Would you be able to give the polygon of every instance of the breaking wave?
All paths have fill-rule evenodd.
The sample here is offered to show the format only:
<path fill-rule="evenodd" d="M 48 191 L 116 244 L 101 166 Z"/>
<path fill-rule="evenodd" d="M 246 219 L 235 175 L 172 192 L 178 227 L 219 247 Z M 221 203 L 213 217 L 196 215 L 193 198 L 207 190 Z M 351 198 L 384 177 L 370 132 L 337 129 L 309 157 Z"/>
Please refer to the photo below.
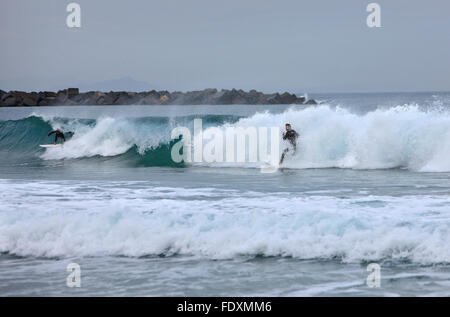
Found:
<path fill-rule="evenodd" d="M 440 109 L 424 110 L 415 105 L 398 106 L 387 109 L 379 109 L 363 114 L 356 114 L 346 109 L 324 105 L 314 107 L 302 108 L 291 108 L 280 114 L 275 114 L 268 112 L 257 113 L 250 117 L 226 116 L 197 116 L 203 120 L 203 129 L 217 128 L 224 130 L 228 127 L 282 127 L 288 121 L 301 135 L 298 141 L 298 149 L 295 155 L 288 157 L 285 164 L 286 168 L 331 168 L 376 169 L 404 168 L 416 171 L 431 172 L 450 172 L 450 112 Z M 138 166 L 187 166 L 174 163 L 170 156 L 171 147 L 177 141 L 169 139 L 172 129 L 179 126 L 187 126 L 192 132 L 194 116 L 171 118 L 117 118 L 105 117 L 94 120 L 58 118 L 45 118 L 33 116 L 25 119 L 12 121 L 0 121 L 0 150 L 12 159 L 23 156 L 44 160 L 108 158 Z M 40 149 L 37 145 L 50 142 L 44 138 L 50 130 L 56 128 L 75 132 L 74 136 L 66 142 L 63 148 Z M 252 167 L 252 164 L 240 163 L 239 167 Z"/>
<path fill-rule="evenodd" d="M 293 196 L 289 193 L 269 193 L 211 188 L 181 188 L 148 186 L 145 182 L 109 183 L 105 186 L 95 182 L 22 182 L 0 181 L 0 196 L 4 202 L 0 216 L 0 251 L 23 256 L 62 257 L 85 256 L 127 256 L 131 257 L 184 255 L 204 257 L 212 259 L 229 259 L 237 257 L 274 256 L 291 257 L 301 259 L 335 259 L 345 262 L 380 261 L 396 261 L 426 264 L 450 263 L 450 236 L 448 232 L 450 220 L 448 215 L 449 203 L 447 196 L 363 196 L 346 199 L 329 196 Z M 21 208 L 17 209 L 17 201 L 22 201 Z M 44 204 L 45 209 L 35 207 Z"/>

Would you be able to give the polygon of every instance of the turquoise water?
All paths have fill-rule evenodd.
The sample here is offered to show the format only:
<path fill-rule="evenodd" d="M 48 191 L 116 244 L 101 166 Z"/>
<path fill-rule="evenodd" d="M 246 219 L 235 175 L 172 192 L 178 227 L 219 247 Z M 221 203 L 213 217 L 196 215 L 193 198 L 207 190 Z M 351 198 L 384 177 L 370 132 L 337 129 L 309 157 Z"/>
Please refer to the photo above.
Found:
<path fill-rule="evenodd" d="M 450 132 L 449 93 L 421 93 L 417 94 L 360 94 L 309 96 L 325 102 L 316 106 L 167 106 L 0 108 L 0 287 L 0 295 L 77 296 L 81 295 L 130 296 L 328 296 L 448 296 L 450 287 L 450 159 Z M 234 127 L 281 127 L 289 121 L 300 134 L 297 152 L 287 158 L 284 167 L 272 173 L 263 173 L 255 163 L 176 163 L 171 160 L 171 149 L 176 142 L 170 135 L 173 128 L 183 126 L 192 129 L 195 118 L 203 119 L 203 129 Z M 52 142 L 44 136 L 54 128 L 76 132 L 60 149 L 43 149 L 37 145 Z M 81 288 L 66 287 L 67 265 L 74 262 L 81 266 Z M 381 284 L 378 289 L 366 285 L 368 263 L 378 263 L 381 269 Z"/>

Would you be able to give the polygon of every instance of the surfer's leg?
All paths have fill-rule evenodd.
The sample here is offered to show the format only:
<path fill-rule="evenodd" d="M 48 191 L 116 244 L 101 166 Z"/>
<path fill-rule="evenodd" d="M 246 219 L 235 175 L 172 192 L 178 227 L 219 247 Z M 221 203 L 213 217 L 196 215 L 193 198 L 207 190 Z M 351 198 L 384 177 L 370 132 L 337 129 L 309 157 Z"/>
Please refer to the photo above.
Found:
<path fill-rule="evenodd" d="M 289 150 L 289 148 L 287 148 L 283 151 L 279 164 L 280 166 L 283 162 L 286 154 Z"/>

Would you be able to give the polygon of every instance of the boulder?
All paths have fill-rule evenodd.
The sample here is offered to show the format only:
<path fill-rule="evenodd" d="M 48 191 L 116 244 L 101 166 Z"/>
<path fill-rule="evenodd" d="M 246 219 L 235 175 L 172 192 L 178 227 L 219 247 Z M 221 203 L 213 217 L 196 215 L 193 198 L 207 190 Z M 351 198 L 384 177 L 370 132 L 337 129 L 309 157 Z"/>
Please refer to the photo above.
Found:
<path fill-rule="evenodd" d="M 271 104 L 279 104 L 283 103 L 281 101 L 281 97 L 279 93 L 274 93 L 276 94 L 271 94 L 269 98 L 267 100 L 268 103 Z"/>
<path fill-rule="evenodd" d="M 142 98 L 142 95 L 140 93 L 132 92 L 128 92 L 128 104 L 133 105 L 139 104 L 139 102 Z"/>
<path fill-rule="evenodd" d="M 196 105 L 207 104 L 216 105 L 239 104 L 306 104 L 317 104 L 313 99 L 306 101 L 304 97 L 298 97 L 294 94 L 286 92 L 280 95 L 279 93 L 267 94 L 254 90 L 246 91 L 234 89 L 229 90 L 223 89 L 220 91 L 214 88 L 210 88 L 202 90 L 186 92 L 177 91 L 172 93 L 165 91 L 132 92 L 121 91 L 115 92 L 108 92 L 92 91 L 80 94 L 78 88 L 69 88 L 56 92 L 58 93 L 47 91 L 37 93 L 33 92 L 29 93 L 21 91 L 14 91 L 7 93 L 0 90 L 0 106 L 74 105 L 125 105 L 136 104 L 145 105 L 162 105 L 175 104 L 182 105 L 191 104 Z"/>
<path fill-rule="evenodd" d="M 69 98 L 73 97 L 74 96 L 79 95 L 79 88 L 68 88 L 67 90 L 67 94 Z"/>
<path fill-rule="evenodd" d="M 16 98 L 16 105 L 19 106 L 36 106 L 37 104 L 38 94 L 34 92 L 30 93 L 25 92 L 21 91 L 14 91 L 13 93 L 15 94 Z"/>
<path fill-rule="evenodd" d="M 79 94 L 80 95 L 74 95 L 70 97 L 67 97 L 76 104 L 79 105 L 83 104 L 84 99 L 83 95 Z"/>
<path fill-rule="evenodd" d="M 24 96 L 22 102 L 23 106 L 37 106 L 38 102 L 38 95 L 35 93 L 31 93 L 33 94 L 28 94 Z"/>
<path fill-rule="evenodd" d="M 317 103 L 314 99 L 310 99 L 308 100 L 303 104 L 313 105 L 316 105 Z"/>
<path fill-rule="evenodd" d="M 53 104 L 58 105 L 64 105 L 66 102 L 68 98 L 67 94 L 67 90 L 61 90 L 59 91 L 58 91 L 57 95 L 53 102 Z"/>
<path fill-rule="evenodd" d="M 297 98 L 295 94 L 291 94 L 287 92 L 286 92 L 280 95 L 280 102 L 283 104 L 292 104 L 296 102 L 297 100 Z"/>
<path fill-rule="evenodd" d="M 160 103 L 160 100 L 161 96 L 159 92 L 154 90 L 153 90 L 149 92 L 144 92 L 142 98 L 139 103 L 139 104 L 146 105 L 156 105 Z"/>
<path fill-rule="evenodd" d="M 57 96 L 58 95 L 54 92 L 46 91 L 43 92 L 45 98 L 56 98 Z"/>
<path fill-rule="evenodd" d="M 114 97 L 110 94 L 109 94 L 100 93 L 95 95 L 95 104 L 100 105 L 112 105 L 114 101 L 113 98 Z"/>
<path fill-rule="evenodd" d="M 172 104 L 190 104 L 194 105 L 207 104 L 214 104 L 215 96 L 217 93 L 217 89 L 212 88 L 208 88 L 200 91 L 192 91 L 184 93 L 180 92 L 174 92 L 170 94 L 169 99 Z"/>
<path fill-rule="evenodd" d="M 116 97 L 114 101 L 114 104 L 117 105 L 124 105 L 129 104 L 130 99 L 128 94 L 129 93 L 121 91 L 123 92 L 118 92 L 116 93 Z"/>
<path fill-rule="evenodd" d="M 252 104 L 260 104 L 264 103 L 264 98 L 265 100 L 264 94 L 253 89 L 254 90 L 250 90 L 247 95 L 247 101 Z"/>
<path fill-rule="evenodd" d="M 160 97 L 159 102 L 161 104 L 162 104 L 168 101 L 169 100 L 169 96 L 166 94 L 164 94 L 164 95 Z"/>
<path fill-rule="evenodd" d="M 64 104 L 65 105 L 71 106 L 74 105 L 79 105 L 74 101 L 72 100 L 67 98 Z"/>
<path fill-rule="evenodd" d="M 187 99 L 188 97 L 183 93 L 179 91 L 174 91 L 176 92 L 171 93 L 170 98 L 172 104 L 178 105 L 189 104 L 189 100 L 188 102 Z"/>
<path fill-rule="evenodd" d="M 237 92 L 235 89 L 229 90 L 224 90 L 222 89 L 216 102 L 218 104 L 224 105 L 225 104 L 233 104 L 233 100 L 236 98 Z"/>
<path fill-rule="evenodd" d="M 42 98 L 38 100 L 37 105 L 40 106 L 49 106 L 51 105 L 51 101 L 48 99 L 42 99 Z"/>
<path fill-rule="evenodd" d="M 297 104 L 304 104 L 305 100 L 305 98 L 303 97 L 297 97 L 294 103 Z"/>
<path fill-rule="evenodd" d="M 11 92 L 4 94 L 1 99 L 0 102 L 2 106 L 7 106 L 5 107 L 12 106 L 16 106 L 17 102 L 17 99 L 15 94 Z"/>

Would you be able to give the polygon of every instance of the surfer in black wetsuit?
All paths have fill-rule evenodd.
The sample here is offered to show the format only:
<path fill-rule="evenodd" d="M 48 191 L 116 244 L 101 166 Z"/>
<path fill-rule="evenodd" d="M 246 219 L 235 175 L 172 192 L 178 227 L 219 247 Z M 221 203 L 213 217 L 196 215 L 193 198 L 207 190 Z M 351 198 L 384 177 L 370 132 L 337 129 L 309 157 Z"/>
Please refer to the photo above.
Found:
<path fill-rule="evenodd" d="M 299 135 L 296 131 L 292 129 L 290 124 L 288 123 L 287 122 L 285 126 L 286 132 L 283 133 L 283 140 L 288 140 L 290 144 L 291 144 L 293 148 L 293 152 L 295 153 L 296 149 L 296 142 Z M 286 148 L 283 152 L 280 161 L 280 165 L 283 163 L 285 156 L 289 151 L 289 148 Z"/>
<path fill-rule="evenodd" d="M 56 130 L 52 131 L 48 134 L 46 138 L 48 138 L 50 135 L 55 134 L 55 138 L 54 143 L 56 146 L 57 141 L 59 138 L 62 139 L 63 142 L 65 142 L 65 138 L 64 133 L 59 130 Z"/>

